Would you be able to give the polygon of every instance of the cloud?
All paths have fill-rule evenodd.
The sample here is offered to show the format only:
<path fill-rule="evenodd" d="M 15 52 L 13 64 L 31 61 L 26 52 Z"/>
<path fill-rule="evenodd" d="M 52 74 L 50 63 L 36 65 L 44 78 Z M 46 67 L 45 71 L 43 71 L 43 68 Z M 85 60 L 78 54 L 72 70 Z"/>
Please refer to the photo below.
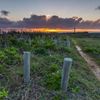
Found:
<path fill-rule="evenodd" d="M 40 27 L 38 28 L 46 27 L 46 16 L 45 15 L 39 16 L 35 15 L 31 15 L 31 17 L 29 18 L 23 18 L 23 20 L 22 21 L 18 21 L 17 24 L 17 25 L 21 27 L 24 27 L 33 28 L 31 27 L 36 28 Z"/>
<path fill-rule="evenodd" d="M 13 27 L 15 22 L 11 21 L 6 18 L 0 18 L 0 28 L 6 28 Z"/>
<path fill-rule="evenodd" d="M 0 18 L 0 28 L 3 28 L 1 27 L 6 28 L 10 27 L 13 28 L 11 27 L 24 28 L 58 28 L 69 29 L 73 29 L 74 25 L 76 28 L 80 28 L 84 29 L 82 28 L 89 29 L 100 29 L 100 19 L 99 19 L 95 21 L 88 20 L 84 20 L 80 17 L 75 16 L 77 17 L 67 18 L 62 18 L 58 16 L 52 16 L 47 20 L 46 16 L 44 15 L 39 16 L 37 15 L 31 15 L 30 18 L 24 18 L 21 20 L 16 22 L 12 21 L 8 20 L 10 19 L 4 18 Z"/>
<path fill-rule="evenodd" d="M 86 20 L 88 21 L 83 21 L 80 23 L 79 23 L 77 27 L 79 28 L 92 29 L 100 29 L 100 19 L 99 19 L 95 21 Z"/>
<path fill-rule="evenodd" d="M 100 6 L 99 5 L 96 9 L 96 10 L 100 10 Z"/>
<path fill-rule="evenodd" d="M 48 28 L 71 28 L 75 26 L 73 25 L 77 25 L 79 23 L 81 23 L 79 22 L 83 19 L 81 18 L 77 18 L 79 17 L 74 18 L 76 17 L 70 18 L 61 18 L 57 16 L 52 16 L 47 20 L 46 16 L 45 15 L 39 16 L 35 15 L 31 15 L 31 17 L 29 18 L 23 18 L 23 20 L 22 21 L 18 21 L 17 24 L 19 27 L 23 27 L 38 28 L 45 28 L 43 27 Z"/>
<path fill-rule="evenodd" d="M 7 15 L 11 12 L 4 10 L 2 10 L 1 13 L 1 15 L 5 16 L 9 16 Z"/>

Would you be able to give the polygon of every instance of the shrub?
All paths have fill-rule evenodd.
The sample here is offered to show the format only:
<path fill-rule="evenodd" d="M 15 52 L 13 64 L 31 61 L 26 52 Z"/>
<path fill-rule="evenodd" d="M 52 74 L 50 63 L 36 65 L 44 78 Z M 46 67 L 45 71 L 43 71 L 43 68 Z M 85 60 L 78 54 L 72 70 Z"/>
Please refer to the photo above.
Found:
<path fill-rule="evenodd" d="M 1 91 L 0 89 L 0 100 L 4 100 L 3 99 L 8 96 L 8 92 L 4 87 Z"/>
<path fill-rule="evenodd" d="M 46 40 L 44 45 L 46 49 L 55 49 L 55 45 L 53 41 L 49 40 Z"/>
<path fill-rule="evenodd" d="M 45 86 L 50 90 L 59 90 L 60 89 L 61 75 L 60 71 L 57 71 L 57 72 L 46 75 L 45 80 Z"/>
<path fill-rule="evenodd" d="M 34 48 L 34 53 L 36 54 L 47 55 L 48 54 L 46 49 L 41 47 L 39 48 Z"/>
<path fill-rule="evenodd" d="M 88 53 L 99 54 L 100 52 L 97 48 L 93 47 L 86 47 L 85 46 L 84 51 Z"/>
<path fill-rule="evenodd" d="M 18 64 L 20 61 L 21 63 L 21 58 L 20 54 L 19 54 L 17 49 L 13 47 L 9 48 L 7 48 L 4 50 L 6 59 L 4 60 L 6 60 L 5 63 L 9 65 Z"/>
<path fill-rule="evenodd" d="M 2 51 L 0 51 L 0 63 L 3 63 L 5 60 L 5 53 Z"/>
<path fill-rule="evenodd" d="M 50 72 L 56 72 L 58 69 L 58 65 L 56 64 L 52 64 L 49 69 Z"/>

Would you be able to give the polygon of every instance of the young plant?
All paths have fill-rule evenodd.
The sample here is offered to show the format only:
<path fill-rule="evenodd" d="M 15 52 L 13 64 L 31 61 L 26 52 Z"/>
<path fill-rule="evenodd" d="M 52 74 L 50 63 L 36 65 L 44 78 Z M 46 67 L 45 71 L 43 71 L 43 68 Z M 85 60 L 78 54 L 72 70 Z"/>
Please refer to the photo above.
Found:
<path fill-rule="evenodd" d="M 8 92 L 4 87 L 1 91 L 0 89 L 0 100 L 4 100 L 3 99 L 8 96 Z"/>

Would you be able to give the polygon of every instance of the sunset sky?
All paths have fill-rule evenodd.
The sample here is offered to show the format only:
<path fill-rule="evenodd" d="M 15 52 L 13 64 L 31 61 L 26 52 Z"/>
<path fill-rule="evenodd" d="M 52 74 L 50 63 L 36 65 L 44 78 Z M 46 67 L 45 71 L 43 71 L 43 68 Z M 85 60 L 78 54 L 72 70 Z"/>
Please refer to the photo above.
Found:
<path fill-rule="evenodd" d="M 81 28 L 89 28 L 89 29 L 93 27 L 99 29 L 100 27 L 100 0 L 0 0 L 0 16 L 0 20 L 3 24 L 3 26 L 6 22 L 6 21 L 4 22 L 5 19 L 4 20 L 2 19 L 1 18 L 5 18 L 8 19 L 8 21 L 23 21 L 25 22 L 26 20 L 24 21 L 24 18 L 30 19 L 35 18 L 30 15 L 34 15 L 40 16 L 44 15 L 50 17 L 55 15 L 59 17 L 58 19 L 56 18 L 54 19 L 60 20 L 60 18 L 67 18 L 67 21 L 66 21 L 67 23 L 69 19 L 68 18 L 73 18 L 73 16 L 77 16 L 79 18 L 83 18 L 81 19 L 85 21 L 79 26 L 84 26 Z M 86 27 L 89 26 L 87 25 L 93 25 L 90 27 Z M 90 23 L 86 25 L 86 23 Z M 0 28 L 2 26 L 1 24 Z M 80 28 L 82 27 L 78 27 Z"/>
<path fill-rule="evenodd" d="M 86 20 L 86 19 L 91 20 L 95 20 L 100 18 L 100 11 L 99 11 L 94 8 L 98 8 L 96 7 L 100 6 L 100 0 L 0 0 L 0 10 L 6 10 L 10 12 L 9 17 L 12 20 L 18 20 L 23 18 L 24 17 L 29 17 L 31 14 L 42 15 L 40 14 L 45 15 L 57 15 L 63 17 L 68 17 L 77 16 L 81 17 Z"/>

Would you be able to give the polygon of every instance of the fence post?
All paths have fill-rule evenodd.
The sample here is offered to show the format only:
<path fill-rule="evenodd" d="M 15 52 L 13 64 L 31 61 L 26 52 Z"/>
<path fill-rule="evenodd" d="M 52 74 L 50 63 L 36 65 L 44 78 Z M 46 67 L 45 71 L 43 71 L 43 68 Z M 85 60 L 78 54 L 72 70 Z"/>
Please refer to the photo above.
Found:
<path fill-rule="evenodd" d="M 70 40 L 67 40 L 67 45 L 70 49 Z"/>
<path fill-rule="evenodd" d="M 23 55 L 24 63 L 24 69 L 23 67 L 24 73 L 24 81 L 25 83 L 29 83 L 30 79 L 30 52 L 24 52 L 24 57 Z"/>
<path fill-rule="evenodd" d="M 64 61 L 62 73 L 61 85 L 61 89 L 66 92 L 67 90 L 69 77 L 70 71 L 72 64 L 72 59 L 70 58 L 64 58 Z"/>

